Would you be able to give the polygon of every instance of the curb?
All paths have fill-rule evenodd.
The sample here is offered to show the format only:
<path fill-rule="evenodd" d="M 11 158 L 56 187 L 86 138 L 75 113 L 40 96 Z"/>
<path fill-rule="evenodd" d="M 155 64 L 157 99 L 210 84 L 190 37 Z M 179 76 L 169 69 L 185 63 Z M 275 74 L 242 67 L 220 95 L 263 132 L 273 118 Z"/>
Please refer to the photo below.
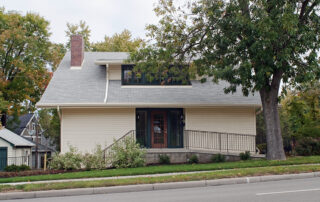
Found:
<path fill-rule="evenodd" d="M 124 186 L 104 187 L 83 188 L 73 189 L 55 190 L 45 191 L 23 192 L 0 193 L 0 200 L 24 199 L 52 197 L 71 196 L 101 194 L 119 193 L 130 192 L 148 191 L 157 190 L 163 190 L 185 188 L 205 187 L 210 186 L 216 186 L 236 184 L 243 184 L 263 182 L 274 181 L 286 180 L 297 179 L 303 179 L 307 178 L 320 177 L 320 172 L 313 172 L 309 173 L 293 174 L 277 175 L 257 176 L 251 177 L 229 178 L 213 180 L 192 181 L 184 182 L 157 183 L 153 184 L 129 185 Z"/>

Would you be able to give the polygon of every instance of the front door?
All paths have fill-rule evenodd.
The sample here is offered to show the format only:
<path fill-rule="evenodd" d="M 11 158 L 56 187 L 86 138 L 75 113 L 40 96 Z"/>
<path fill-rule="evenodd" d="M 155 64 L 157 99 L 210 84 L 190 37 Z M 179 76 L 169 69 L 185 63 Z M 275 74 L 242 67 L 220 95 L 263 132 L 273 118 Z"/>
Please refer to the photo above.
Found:
<path fill-rule="evenodd" d="M 7 165 L 7 147 L 0 147 L 0 171 L 3 171 L 4 169 Z"/>
<path fill-rule="evenodd" d="M 167 116 L 166 111 L 152 111 L 151 114 L 151 147 L 154 148 L 166 148 L 167 146 Z"/>

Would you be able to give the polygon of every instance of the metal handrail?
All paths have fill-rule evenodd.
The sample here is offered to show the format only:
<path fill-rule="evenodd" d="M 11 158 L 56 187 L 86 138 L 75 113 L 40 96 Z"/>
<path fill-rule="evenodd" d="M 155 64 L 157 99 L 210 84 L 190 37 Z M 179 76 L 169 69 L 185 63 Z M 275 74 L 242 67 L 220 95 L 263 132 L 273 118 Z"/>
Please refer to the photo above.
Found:
<path fill-rule="evenodd" d="M 115 141 L 110 145 L 103 150 L 104 154 L 104 158 L 106 158 L 107 155 L 106 154 L 111 150 L 113 146 L 121 141 L 122 141 L 127 137 L 131 135 L 131 137 L 132 135 L 134 140 L 135 138 L 135 130 L 131 130 L 129 131 L 124 135 L 120 137 L 120 138 Z"/>

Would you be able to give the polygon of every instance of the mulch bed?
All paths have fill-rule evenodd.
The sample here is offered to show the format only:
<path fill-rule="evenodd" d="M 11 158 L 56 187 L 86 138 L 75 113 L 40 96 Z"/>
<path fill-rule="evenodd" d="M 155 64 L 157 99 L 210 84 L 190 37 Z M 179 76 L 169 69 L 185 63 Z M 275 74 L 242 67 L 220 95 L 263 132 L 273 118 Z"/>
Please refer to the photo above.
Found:
<path fill-rule="evenodd" d="M 83 170 L 29 170 L 29 171 L 11 172 L 0 172 L 0 178 L 5 178 L 21 176 L 28 176 L 39 175 L 56 174 L 72 172 L 78 172 Z"/>

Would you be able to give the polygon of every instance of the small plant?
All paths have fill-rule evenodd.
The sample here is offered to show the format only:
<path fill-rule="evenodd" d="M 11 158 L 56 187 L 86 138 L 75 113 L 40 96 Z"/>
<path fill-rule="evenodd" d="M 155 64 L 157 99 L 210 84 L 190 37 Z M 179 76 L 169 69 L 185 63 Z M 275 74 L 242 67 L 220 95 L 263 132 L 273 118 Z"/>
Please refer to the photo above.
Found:
<path fill-rule="evenodd" d="M 188 160 L 188 163 L 192 164 L 196 164 L 199 163 L 199 160 L 197 155 L 193 154 Z"/>
<path fill-rule="evenodd" d="M 112 166 L 116 167 L 117 168 L 127 168 L 140 167 L 145 165 L 145 155 L 146 151 L 140 147 L 140 146 L 134 139 L 130 137 L 126 137 L 123 141 L 115 142 L 108 157 L 110 159 Z"/>
<path fill-rule="evenodd" d="M 240 159 L 243 160 L 250 160 L 251 158 L 251 156 L 250 151 L 246 151 L 243 153 L 244 152 L 240 153 Z"/>
<path fill-rule="evenodd" d="M 30 170 L 30 167 L 26 165 L 8 165 L 10 166 L 6 166 L 4 169 L 4 171 L 9 172 L 17 172 Z"/>
<path fill-rule="evenodd" d="M 81 169 L 82 157 L 82 156 L 75 147 L 70 146 L 69 148 L 69 152 L 68 152 L 64 154 L 57 154 L 53 155 L 52 159 L 49 164 L 49 168 L 59 170 L 63 169 L 64 170 L 76 170 Z"/>
<path fill-rule="evenodd" d="M 102 169 L 106 168 L 106 162 L 104 156 L 104 152 L 102 149 L 101 145 L 97 145 L 93 153 L 87 153 L 83 155 L 83 159 L 82 162 L 83 166 L 86 170 L 99 169 L 101 170 Z"/>
<path fill-rule="evenodd" d="M 168 155 L 164 154 L 163 155 L 159 155 L 159 164 L 170 164 L 170 157 Z"/>
<path fill-rule="evenodd" d="M 226 157 L 223 155 L 219 153 L 220 154 L 216 154 L 212 156 L 211 161 L 214 163 L 225 162 L 226 161 Z"/>

